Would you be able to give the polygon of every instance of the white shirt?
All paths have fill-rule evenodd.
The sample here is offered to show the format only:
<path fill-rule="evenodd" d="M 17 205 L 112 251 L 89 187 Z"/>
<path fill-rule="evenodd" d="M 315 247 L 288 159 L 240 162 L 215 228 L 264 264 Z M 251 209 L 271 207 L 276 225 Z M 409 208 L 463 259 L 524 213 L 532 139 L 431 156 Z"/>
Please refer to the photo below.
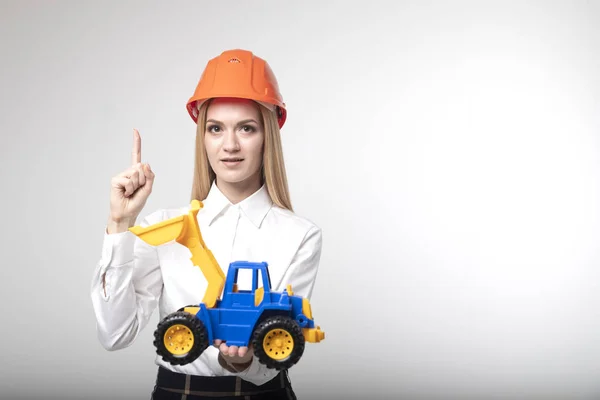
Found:
<path fill-rule="evenodd" d="M 109 234 L 105 231 L 101 258 L 96 267 L 91 284 L 91 297 L 97 321 L 97 333 L 102 346 L 108 350 L 118 350 L 132 345 L 158 305 L 160 319 L 185 306 L 198 304 L 202 301 L 207 283 L 199 267 L 192 265 L 190 251 L 179 243 L 173 242 L 154 247 L 147 244 L 130 232 Z M 197 216 L 200 230 L 206 245 L 210 249 L 226 275 L 229 263 L 235 261 L 267 261 L 273 290 L 282 291 L 291 283 L 294 294 L 310 298 L 316 277 L 321 254 L 322 238 L 321 229 L 310 221 L 272 203 L 265 186 L 238 204 L 232 205 L 214 183 Z M 236 375 L 259 386 L 276 376 L 277 371 L 265 367 L 255 357 L 250 367 L 241 373 L 231 373 L 220 366 L 217 359 L 218 349 L 210 345 L 196 361 L 183 366 L 173 366 L 157 355 L 155 364 L 179 373 L 206 376 Z M 188 206 L 176 209 L 161 209 L 147 216 L 139 225 L 148 226 L 189 212 Z M 239 288 L 244 289 L 244 277 L 240 276 Z M 104 273 L 106 284 L 102 283 Z"/>

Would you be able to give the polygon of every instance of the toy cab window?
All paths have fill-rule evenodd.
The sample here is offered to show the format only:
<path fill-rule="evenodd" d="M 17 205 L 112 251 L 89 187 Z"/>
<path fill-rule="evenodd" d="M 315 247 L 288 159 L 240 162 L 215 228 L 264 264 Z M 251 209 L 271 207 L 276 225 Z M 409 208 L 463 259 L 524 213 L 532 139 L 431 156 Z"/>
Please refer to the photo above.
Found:
<path fill-rule="evenodd" d="M 241 268 L 236 271 L 237 273 L 236 280 L 237 292 L 248 292 L 252 291 L 252 270 L 243 268 Z"/>
<path fill-rule="evenodd" d="M 263 280 L 259 270 L 251 269 L 241 268 L 237 270 L 236 285 L 238 292 L 252 292 L 258 288 L 263 286 Z"/>
<path fill-rule="evenodd" d="M 260 270 L 255 270 L 255 275 L 254 288 L 257 289 L 263 287 L 263 282 L 262 271 Z"/>

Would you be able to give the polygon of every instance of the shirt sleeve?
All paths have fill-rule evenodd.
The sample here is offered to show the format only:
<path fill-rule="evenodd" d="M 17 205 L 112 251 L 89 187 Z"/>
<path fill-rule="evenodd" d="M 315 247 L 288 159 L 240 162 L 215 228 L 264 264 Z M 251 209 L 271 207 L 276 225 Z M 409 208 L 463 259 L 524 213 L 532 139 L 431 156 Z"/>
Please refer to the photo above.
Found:
<path fill-rule="evenodd" d="M 157 306 L 162 290 L 163 284 L 157 252 L 155 247 L 147 244 L 128 231 L 109 235 L 105 229 L 101 258 L 96 266 L 91 284 L 91 298 L 96 318 L 97 333 L 101 345 L 108 350 L 117 350 L 127 347 L 132 344 L 140 332 L 146 325 Z M 145 218 L 139 225 L 147 226 L 160 221 L 162 217 L 163 212 L 156 212 Z"/>
<path fill-rule="evenodd" d="M 322 230 L 314 225 L 306 234 L 283 278 L 277 291 L 283 291 L 290 284 L 295 295 L 310 299 L 312 294 L 317 275 L 321 255 L 322 243 Z"/>
<path fill-rule="evenodd" d="M 321 254 L 322 242 L 322 230 L 314 225 L 307 233 L 296 253 L 281 282 L 280 287 L 276 288 L 277 291 L 283 291 L 290 284 L 295 295 L 310 299 L 314 286 L 317 275 Z M 261 385 L 273 379 L 278 373 L 278 371 L 267 367 L 258 361 L 257 357 L 254 357 L 250 366 L 245 370 L 235 374 L 239 376 L 243 379 L 257 385 Z"/>

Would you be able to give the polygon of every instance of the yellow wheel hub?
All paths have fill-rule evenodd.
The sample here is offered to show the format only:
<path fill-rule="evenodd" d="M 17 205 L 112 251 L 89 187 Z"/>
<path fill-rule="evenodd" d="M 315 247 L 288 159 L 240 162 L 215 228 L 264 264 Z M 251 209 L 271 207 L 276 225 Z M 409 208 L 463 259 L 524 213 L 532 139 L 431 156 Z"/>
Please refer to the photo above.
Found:
<path fill-rule="evenodd" d="M 282 360 L 290 356 L 294 348 L 294 340 L 288 331 L 284 329 L 273 329 L 267 333 L 263 341 L 263 348 L 265 352 L 271 359 Z"/>
<path fill-rule="evenodd" d="M 164 344 L 166 349 L 173 355 L 184 355 L 189 353 L 194 343 L 194 338 L 192 330 L 183 324 L 176 324 L 169 328 L 164 335 Z"/>

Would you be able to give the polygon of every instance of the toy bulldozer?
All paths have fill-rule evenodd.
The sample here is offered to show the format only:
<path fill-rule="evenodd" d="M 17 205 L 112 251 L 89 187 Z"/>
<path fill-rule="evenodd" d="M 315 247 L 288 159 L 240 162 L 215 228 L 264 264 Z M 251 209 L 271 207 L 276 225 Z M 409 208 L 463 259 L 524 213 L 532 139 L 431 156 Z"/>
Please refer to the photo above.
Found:
<path fill-rule="evenodd" d="M 144 228 L 137 226 L 130 228 L 131 232 L 150 245 L 157 246 L 174 240 L 190 249 L 192 263 L 200 268 L 209 283 L 201 304 L 184 307 L 164 318 L 158 325 L 154 333 L 154 344 L 161 358 L 173 365 L 184 365 L 195 361 L 215 339 L 223 340 L 230 346 L 247 346 L 252 343 L 255 355 L 261 363 L 272 369 L 288 369 L 299 361 L 304 351 L 305 342 L 317 343 L 324 339 L 324 333 L 314 322 L 309 300 L 293 294 L 291 284 L 281 293 L 272 291 L 267 262 L 236 261 L 230 264 L 226 278 L 211 251 L 207 249 L 201 235 L 196 216 L 203 204 L 197 200 L 193 200 L 188 214 L 166 220 Z M 250 270 L 252 274 L 252 290 L 238 290 L 237 279 L 239 270 Z"/>

